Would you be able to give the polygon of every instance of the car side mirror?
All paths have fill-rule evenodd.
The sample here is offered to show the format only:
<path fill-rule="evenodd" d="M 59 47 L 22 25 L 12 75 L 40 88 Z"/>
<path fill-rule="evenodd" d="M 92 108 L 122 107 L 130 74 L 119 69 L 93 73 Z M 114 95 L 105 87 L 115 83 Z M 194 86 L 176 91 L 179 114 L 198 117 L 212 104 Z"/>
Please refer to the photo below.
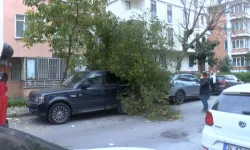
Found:
<path fill-rule="evenodd" d="M 90 85 L 89 83 L 82 83 L 81 86 L 82 89 L 85 89 L 91 86 Z"/>

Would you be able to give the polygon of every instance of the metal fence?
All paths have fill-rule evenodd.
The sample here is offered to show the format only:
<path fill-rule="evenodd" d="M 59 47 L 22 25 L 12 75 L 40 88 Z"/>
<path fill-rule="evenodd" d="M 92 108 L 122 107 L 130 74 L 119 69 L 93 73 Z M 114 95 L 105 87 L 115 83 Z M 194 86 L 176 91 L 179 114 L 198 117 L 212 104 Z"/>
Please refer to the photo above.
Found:
<path fill-rule="evenodd" d="M 22 65 L 22 73 L 21 77 L 23 82 L 23 87 L 26 88 L 37 88 L 46 87 L 57 86 L 59 85 L 65 70 L 66 65 L 65 61 L 60 58 L 23 58 Z"/>

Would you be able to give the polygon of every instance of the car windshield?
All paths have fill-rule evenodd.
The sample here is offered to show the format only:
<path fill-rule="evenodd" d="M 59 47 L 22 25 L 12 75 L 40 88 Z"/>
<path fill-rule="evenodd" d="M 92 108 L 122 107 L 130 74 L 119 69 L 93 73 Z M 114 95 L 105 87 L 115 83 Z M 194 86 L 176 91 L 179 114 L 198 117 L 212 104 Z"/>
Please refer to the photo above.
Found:
<path fill-rule="evenodd" d="M 71 76 L 66 80 L 64 81 L 62 85 L 66 87 L 73 87 L 80 81 L 86 77 L 89 73 L 90 72 L 78 72 L 76 73 Z"/>
<path fill-rule="evenodd" d="M 237 80 L 238 78 L 236 76 L 232 75 L 224 75 L 226 76 L 228 80 Z"/>

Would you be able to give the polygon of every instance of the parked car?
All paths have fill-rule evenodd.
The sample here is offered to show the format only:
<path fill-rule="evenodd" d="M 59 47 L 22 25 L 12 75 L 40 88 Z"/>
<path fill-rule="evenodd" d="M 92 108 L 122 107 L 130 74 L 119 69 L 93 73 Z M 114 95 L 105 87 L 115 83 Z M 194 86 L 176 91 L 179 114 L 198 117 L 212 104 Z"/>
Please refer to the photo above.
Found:
<path fill-rule="evenodd" d="M 61 87 L 57 88 L 53 88 L 43 89 L 38 91 L 34 91 L 30 92 L 28 99 L 26 104 L 30 112 L 34 113 L 41 117 L 49 120 L 53 124 L 61 124 L 65 123 L 70 119 L 71 115 L 103 110 L 111 109 L 115 109 L 119 112 L 122 112 L 122 108 L 117 99 L 117 95 L 124 90 L 126 86 L 126 82 L 121 80 L 113 74 L 112 74 L 107 71 L 84 71 L 82 72 L 78 72 L 71 76 L 63 83 Z"/>
<path fill-rule="evenodd" d="M 199 94 L 200 88 L 200 80 L 193 75 L 191 74 L 178 74 L 174 76 L 171 81 L 171 88 L 169 92 L 169 96 L 170 100 L 173 100 L 176 104 L 180 104 L 184 103 L 185 99 L 189 98 L 200 97 L 200 92 Z"/>
<path fill-rule="evenodd" d="M 50 142 L 44 140 L 37 137 L 21 131 L 16 130 L 9 128 L 0 127 L 0 149 L 3 150 L 67 150 L 66 148 L 62 147 Z"/>
<path fill-rule="evenodd" d="M 250 140 L 249 136 L 250 132 L 250 122 L 249 118 L 250 112 L 250 84 L 242 84 L 240 85 L 236 85 L 228 88 L 223 91 L 220 95 L 217 100 L 213 105 L 211 109 L 206 113 L 205 124 L 202 134 L 202 143 L 203 149 L 210 150 L 210 149 L 215 150 L 235 150 L 239 149 L 244 150 L 250 150 Z"/>
<path fill-rule="evenodd" d="M 65 148 L 50 142 L 44 140 L 35 136 L 24 132 L 9 128 L 0 127 L 0 149 L 3 150 L 69 150 Z M 104 148 L 88 149 L 91 150 L 153 150 L 153 149 L 134 147 L 111 147 L 109 148 Z M 85 150 L 83 149 L 73 149 L 76 150 Z"/>
<path fill-rule="evenodd" d="M 223 75 L 221 76 L 216 76 L 216 80 L 215 91 L 216 94 L 220 94 L 221 92 L 229 87 L 240 84 L 243 84 L 243 82 L 235 76 L 233 75 Z"/>

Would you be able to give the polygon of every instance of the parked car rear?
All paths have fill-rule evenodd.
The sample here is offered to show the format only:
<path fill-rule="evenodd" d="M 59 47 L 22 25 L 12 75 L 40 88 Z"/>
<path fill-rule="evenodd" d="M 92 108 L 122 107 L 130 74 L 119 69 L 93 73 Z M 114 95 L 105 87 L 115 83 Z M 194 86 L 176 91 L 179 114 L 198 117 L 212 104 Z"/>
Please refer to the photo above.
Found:
<path fill-rule="evenodd" d="M 217 100 L 209 111 L 207 112 L 205 120 L 205 126 L 202 133 L 202 145 L 204 150 L 250 150 L 250 137 L 249 139 L 250 132 L 250 119 L 249 121 L 250 113 L 250 84 L 242 84 L 240 85 L 236 85 L 225 90 L 221 93 Z"/>
<path fill-rule="evenodd" d="M 224 90 L 232 86 L 240 84 L 243 84 L 243 82 L 235 76 L 233 75 L 219 75 L 221 76 L 216 76 L 216 80 L 215 91 L 216 94 L 219 94 Z"/>
<path fill-rule="evenodd" d="M 185 99 L 188 98 L 194 97 L 198 97 L 201 95 L 199 94 L 200 86 L 199 79 L 194 76 L 195 75 L 189 74 L 177 74 L 172 78 L 171 83 L 171 88 L 169 92 L 169 98 L 175 102 L 176 104 L 180 104 L 184 103 Z"/>

